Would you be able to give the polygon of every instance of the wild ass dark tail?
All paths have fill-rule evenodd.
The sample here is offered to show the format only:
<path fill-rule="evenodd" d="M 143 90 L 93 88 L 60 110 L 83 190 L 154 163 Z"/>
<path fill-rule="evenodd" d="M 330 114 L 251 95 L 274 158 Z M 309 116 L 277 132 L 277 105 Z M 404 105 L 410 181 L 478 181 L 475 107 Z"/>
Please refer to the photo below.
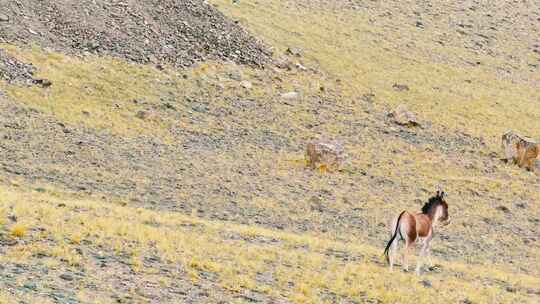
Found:
<path fill-rule="evenodd" d="M 400 225 L 400 221 L 402 216 L 406 211 L 402 211 L 398 217 L 396 224 L 396 228 L 394 233 L 389 241 L 386 246 L 384 252 L 384 254 L 386 258 L 387 263 L 389 263 L 389 254 L 388 256 L 389 250 L 390 248 L 398 233 L 398 231 L 401 235 L 401 233 L 399 230 Z"/>

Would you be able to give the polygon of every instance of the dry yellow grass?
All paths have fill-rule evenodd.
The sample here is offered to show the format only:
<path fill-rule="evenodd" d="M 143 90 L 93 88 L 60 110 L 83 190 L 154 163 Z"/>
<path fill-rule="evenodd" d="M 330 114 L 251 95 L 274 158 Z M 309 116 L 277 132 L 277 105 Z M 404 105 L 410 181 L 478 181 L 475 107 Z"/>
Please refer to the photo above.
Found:
<path fill-rule="evenodd" d="M 85 60 L 66 56 L 58 53 L 44 52 L 37 47 L 22 49 L 7 45 L 1 45 L 4 49 L 23 60 L 30 62 L 35 65 L 38 71 L 36 77 L 48 78 L 54 84 L 49 88 L 45 90 L 38 87 L 28 87 L 19 85 L 3 86 L 9 95 L 29 105 L 53 114 L 61 120 L 70 123 L 81 124 L 100 129 L 107 129 L 128 134 L 136 134 L 150 128 L 157 132 L 163 128 L 159 122 L 146 122 L 135 117 L 137 106 L 133 101 L 137 100 L 141 101 L 146 100 L 155 101 L 157 97 L 156 89 L 167 77 L 153 68 L 131 65 L 115 59 L 100 59 L 92 57 Z"/>
<path fill-rule="evenodd" d="M 536 303 L 539 296 L 528 291 L 539 286 L 540 252 L 536 243 L 525 244 L 521 234 L 500 231 L 535 229 L 529 218 L 538 214 L 540 197 L 533 177 L 516 168 L 486 161 L 488 152 L 498 151 L 500 133 L 509 128 L 540 138 L 538 90 L 525 84 L 515 84 L 494 76 L 487 70 L 433 63 L 419 55 L 412 64 L 399 49 L 393 49 L 385 42 L 370 40 L 368 33 L 383 34 L 391 41 L 396 34 L 369 24 L 365 15 L 284 7 L 287 1 L 242 2 L 235 6 L 230 1 L 212 0 L 221 10 L 246 24 L 249 30 L 266 40 L 279 52 L 290 46 L 300 46 L 304 51 L 303 64 L 319 68 L 320 74 L 296 71 L 275 73 L 208 61 L 185 71 L 161 71 L 108 58 L 75 58 L 34 48 L 28 49 L 2 45 L 13 55 L 36 66 L 40 77 L 51 79 L 54 85 L 46 90 L 0 83 L 0 87 L 13 99 L 54 115 L 62 122 L 130 136 L 141 133 L 171 140 L 170 130 L 174 125 L 204 135 L 221 134 L 231 137 L 230 129 L 240 126 L 251 130 L 272 132 L 300 145 L 318 134 L 349 136 L 347 149 L 352 159 L 341 174 L 322 172 L 307 176 L 302 155 L 293 151 L 277 151 L 247 143 L 240 143 L 231 150 L 193 157 L 193 170 L 203 177 L 183 176 L 182 183 L 202 186 L 196 190 L 176 193 L 178 201 L 188 200 L 195 192 L 204 192 L 206 205 L 218 208 L 229 202 L 223 196 L 209 193 L 228 180 L 231 191 L 250 193 L 244 186 L 254 183 L 267 191 L 236 202 L 241 208 L 263 210 L 272 217 L 324 226 L 324 216 L 310 209 L 309 194 L 332 190 L 336 200 L 329 202 L 334 213 L 358 215 L 366 223 L 364 229 L 337 228 L 327 232 L 297 233 L 199 218 L 195 209 L 191 216 L 165 211 L 155 211 L 133 207 L 127 197 L 95 197 L 76 196 L 47 186 L 45 193 L 30 192 L 23 181 L 0 187 L 0 229 L 25 241 L 7 249 L 0 261 L 32 264 L 36 253 L 47 257 L 43 263 L 53 269 L 81 266 L 97 279 L 103 273 L 76 250 L 89 244 L 107 249 L 119 256 L 125 256 L 134 275 L 147 276 L 152 270 L 144 266 L 144 257 L 157 254 L 167 266 L 185 268 L 185 276 L 195 283 L 205 282 L 204 273 L 215 274 L 220 287 L 233 292 L 251 290 L 300 303 L 331 303 L 343 298 L 364 302 L 368 299 L 377 299 L 385 303 L 412 303 L 457 302 L 467 299 L 475 303 Z M 452 241 L 435 243 L 433 248 L 447 253 L 458 247 L 465 250 L 467 255 L 436 261 L 444 270 L 424 275 L 433 287 L 425 288 L 415 276 L 401 272 L 389 273 L 382 263 L 379 237 L 369 235 L 400 208 L 415 208 L 413 201 L 424 195 L 418 188 L 435 189 L 442 184 L 450 194 L 452 216 L 457 215 L 451 228 Z M 374 114 L 403 102 L 434 124 L 431 128 L 435 134 L 447 135 L 459 130 L 485 138 L 489 146 L 476 157 L 443 151 L 428 144 L 413 144 L 404 140 L 381 141 L 378 136 L 357 138 L 343 121 L 358 122 L 369 117 L 355 102 L 365 93 L 375 93 Z M 265 104 L 264 112 L 238 112 L 221 118 L 192 111 L 185 98 L 194 96 L 210 100 L 212 109 L 235 110 L 229 99 Z M 159 99 L 173 98 L 183 118 L 196 120 L 193 124 L 164 115 L 156 119 L 142 120 L 135 117 L 136 111 L 159 105 Z M 517 198 L 531 202 L 526 211 L 515 211 L 512 217 L 518 224 L 508 226 L 507 216 L 494 208 L 500 205 L 513 206 Z M 254 86 L 248 92 L 226 76 L 230 71 L 240 71 Z M 311 104 L 314 96 L 338 99 L 336 109 L 318 109 Z M 298 91 L 302 94 L 293 106 L 275 101 L 281 92 Z M 296 201 L 291 200 L 289 184 L 301 183 L 308 198 Z M 246 163 L 255 167 L 260 179 L 235 173 Z M 370 190 L 369 178 L 358 180 L 361 171 L 366 171 L 370 179 L 393 182 Z M 82 292 L 76 296 L 81 301 L 107 302 L 101 296 Z M 22 222 L 24 226 L 8 225 L 7 212 L 10 208 Z M 397 93 L 392 88 L 393 83 L 406 83 L 412 90 Z M 355 260 L 346 261 L 327 253 L 338 249 Z M 259 123 L 265 115 L 277 118 L 264 126 Z M 500 252 L 485 252 L 478 244 L 498 248 Z M 259 274 L 269 274 L 273 280 L 260 282 Z M 314 131 L 305 125 L 326 121 Z M 494 220 L 497 228 L 483 222 L 487 218 Z M 146 100 L 145 106 L 133 103 L 133 99 Z M 450 49 L 450 53 L 461 56 L 460 49 Z M 485 174 L 486 162 L 494 173 Z M 273 177 L 285 180 L 282 184 L 274 183 Z M 114 178 L 105 171 L 103 179 Z M 485 197 L 472 194 L 478 189 Z M 167 286 L 167 278 L 157 282 Z M 366 127 L 365 135 L 375 134 Z M 141 185 L 150 182 L 141 177 Z M 352 206 L 344 200 L 354 199 Z M 351 208 L 361 206 L 360 212 Z"/>
<path fill-rule="evenodd" d="M 360 301 L 375 297 L 385 303 L 406 302 L 430 303 L 437 302 L 456 302 L 466 299 L 481 303 L 534 303 L 535 299 L 527 294 L 527 289 L 536 287 L 540 282 L 539 278 L 520 274 L 505 268 L 477 266 L 437 261 L 444 269 L 443 273 L 426 274 L 423 279 L 431 281 L 433 288 L 425 288 L 416 276 L 398 271 L 392 273 L 380 263 L 380 249 L 359 242 L 347 243 L 323 239 L 315 235 L 279 232 L 257 227 L 205 220 L 184 215 L 111 205 L 92 198 L 79 197 L 62 192 L 59 196 L 0 186 L 0 208 L 13 208 L 16 215 L 27 220 L 34 227 L 40 226 L 45 233 L 32 232 L 25 236 L 25 242 L 9 249 L 0 259 L 6 261 L 16 259 L 21 263 L 32 263 L 32 255 L 38 253 L 51 257 L 59 268 L 64 263 L 81 266 L 90 274 L 99 274 L 92 268 L 89 258 L 76 254 L 75 249 L 80 241 L 87 241 L 105 249 L 119 250 L 132 256 L 134 262 L 131 267 L 136 273 L 144 270 L 144 266 L 135 262 L 150 252 L 155 252 L 169 265 L 180 265 L 187 268 L 191 280 L 200 280 L 198 273 L 202 271 L 216 274 L 222 287 L 234 291 L 248 289 L 275 296 L 284 296 L 295 303 L 333 302 L 327 296 L 331 294 Z M 346 252 L 350 256 L 359 256 L 357 261 L 345 261 L 326 254 L 331 250 Z M 514 288 L 516 292 L 509 292 L 500 287 L 480 282 L 502 280 Z M 256 278 L 259 273 L 268 273 L 276 280 L 266 283 L 258 282 Z M 275 239 L 272 243 L 260 243 L 256 239 Z M 149 222 L 159 223 L 159 228 L 145 224 Z M 64 242 L 75 237 L 79 242 Z M 64 208 L 58 208 L 58 204 L 65 204 Z M 80 300 L 88 295 L 80 294 Z"/>
<path fill-rule="evenodd" d="M 362 11 L 334 10 L 330 1 L 316 8 L 289 1 L 246 2 L 235 4 L 225 0 L 211 0 L 220 9 L 233 18 L 240 21 L 252 32 L 274 47 L 278 55 L 290 46 L 300 46 L 304 51 L 304 61 L 321 68 L 342 81 L 344 85 L 341 92 L 348 98 L 358 98 L 361 94 L 370 93 L 376 94 L 376 102 L 383 106 L 405 103 L 423 118 L 448 127 L 449 131 L 464 130 L 472 134 L 485 137 L 491 145 L 499 145 L 500 136 L 506 129 L 514 129 L 540 139 L 540 109 L 537 105 L 540 100 L 540 93 L 533 83 L 517 83 L 494 75 L 493 71 L 483 67 L 461 66 L 434 62 L 420 52 L 394 45 L 406 33 L 420 50 L 428 50 L 443 57 L 466 58 L 476 54 L 466 53 L 463 48 L 441 46 L 430 41 L 429 27 L 419 32 L 414 26 L 397 19 L 391 22 L 400 30 L 393 30 L 369 23 L 371 19 L 378 18 Z M 410 85 L 411 91 L 397 92 L 392 89 L 394 83 Z M 488 61 L 492 59 L 485 55 L 477 60 Z M 380 3 L 389 6 L 393 3 Z"/>
<path fill-rule="evenodd" d="M 155 247 L 168 264 L 185 266 L 187 277 L 196 282 L 204 281 L 199 272 L 218 273 L 220 287 L 233 292 L 252 290 L 278 297 L 283 296 L 297 303 L 329 302 L 330 294 L 362 301 L 372 297 L 389 304 L 398 301 L 428 303 L 441 299 L 451 302 L 468 299 L 474 302 L 534 302 L 534 297 L 526 292 L 538 282 L 532 275 L 520 275 L 518 271 L 505 265 L 507 257 L 520 257 L 513 264 L 536 273 L 540 256 L 536 246 L 524 246 L 519 234 L 502 235 L 483 226 L 477 228 L 485 237 L 482 242 L 491 246 L 505 245 L 505 256 L 493 269 L 481 266 L 498 254 L 469 249 L 469 244 L 457 244 L 468 249 L 469 255 L 451 262 L 437 261 L 444 266 L 444 273 L 425 275 L 435 288 L 427 289 L 413 276 L 401 273 L 391 274 L 375 261 L 380 261 L 380 249 L 373 243 L 361 245 L 373 237 L 369 235 L 372 230 L 336 231 L 310 235 L 279 232 L 259 227 L 204 220 L 196 217 L 129 207 L 127 198 L 109 198 L 111 205 L 94 198 L 67 198 L 63 192 L 45 186 L 47 194 L 31 193 L 16 189 L 25 182 L 11 182 L 13 188 L 4 188 L 3 211 L 10 206 L 29 230 L 46 227 L 45 231 L 20 236 L 37 242 L 12 247 L 3 258 L 7 261 L 32 261 L 32 255 L 38 252 L 50 257 L 46 262 L 51 268 L 90 266 L 74 249 L 88 240 L 97 246 L 104 246 L 119 255 L 130 255 L 131 270 L 139 274 L 145 270 L 142 258 Z M 328 88 L 326 93 L 342 102 L 343 112 L 339 119 L 354 121 L 368 116 L 351 101 L 363 90 L 333 83 L 328 76 L 305 73 L 283 74 L 284 83 L 270 82 L 266 72 L 216 63 L 203 63 L 186 72 L 190 75 L 187 80 L 171 71 L 161 74 L 154 70 L 105 58 L 76 59 L 35 49 L 8 48 L 13 55 L 38 65 L 40 76 L 52 79 L 56 87 L 49 99 L 47 90 L 3 84 L 3 88 L 12 98 L 52 114 L 68 123 L 133 136 L 140 132 L 168 138 L 167 116 L 163 121 L 143 121 L 132 116 L 140 108 L 127 106 L 114 113 L 110 112 L 110 105 L 116 98 L 127 100 L 146 94 L 150 104 L 164 94 L 180 97 L 201 93 L 213 101 L 212 106 L 233 109 L 225 98 L 250 98 L 258 102 L 270 100 L 282 91 L 301 90 L 303 96 L 294 108 L 282 103 L 269 103 L 269 110 L 278 120 L 266 126 L 257 125 L 259 113 L 238 113 L 233 119 L 255 129 L 270 130 L 300 144 L 313 135 L 303 125 L 317 121 L 317 116 L 307 114 L 311 96 L 319 95 L 319 82 Z M 306 180 L 303 155 L 285 151 L 278 153 L 248 144 L 237 145 L 237 151 L 249 151 L 251 158 L 238 158 L 238 154 L 205 155 L 204 162 L 194 164 L 196 170 L 224 174 L 227 178 L 243 162 L 252 162 L 265 174 L 289 181 L 302 181 L 310 189 L 327 189 L 329 185 L 348 185 L 348 175 L 357 175 L 367 167 L 371 178 L 396 181 L 405 189 L 393 204 L 387 204 L 395 188 L 385 195 L 364 187 L 360 190 L 336 189 L 337 198 L 331 207 L 344 213 L 354 213 L 342 199 L 352 196 L 366 211 L 361 216 L 369 225 L 376 226 L 398 208 L 409 208 L 418 195 L 418 185 L 434 190 L 442 182 L 452 195 L 452 211 L 463 208 L 462 218 L 454 222 L 453 232 L 467 240 L 475 240 L 467 225 L 486 215 L 502 223 L 506 219 L 490 204 L 473 204 L 469 192 L 478 188 L 487 189 L 504 201 L 511 202 L 517 193 L 538 201 L 538 195 L 530 186 L 531 178 L 516 168 L 498 166 L 496 175 L 484 176 L 481 162 L 472 169 L 464 169 L 461 158 L 446 154 L 432 147 L 414 145 L 402 140 L 382 142 L 376 137 L 367 137 L 361 142 L 353 138 L 347 150 L 353 157 L 342 175 L 322 172 Z M 288 187 L 271 186 L 272 197 L 259 196 L 239 203 L 248 210 L 254 206 L 277 217 L 323 226 L 325 220 L 311 208 L 307 199 L 286 204 Z M 109 85 L 110 89 L 92 89 L 80 103 L 93 112 L 101 112 L 107 117 L 85 118 L 78 113 L 82 108 L 68 106 L 70 102 L 68 79 L 80 79 L 67 72 L 101 76 L 101 71 L 91 70 L 100 65 L 106 76 L 104 80 L 95 79 L 96 86 Z M 182 126 L 201 134 L 226 133 L 226 125 L 218 118 L 194 112 L 190 114 L 199 123 Z M 224 77 L 231 71 L 239 69 L 256 84 L 251 92 L 238 91 L 238 85 Z M 348 133 L 348 126 L 337 120 L 329 120 L 317 132 L 334 135 Z M 133 72 L 138 78 L 134 83 L 150 86 L 144 91 L 122 91 L 123 82 L 115 82 L 116 77 L 123 79 Z M 348 255 L 364 257 L 359 261 L 344 262 L 326 254 L 329 249 L 344 250 Z M 219 207 L 226 202 L 222 196 L 208 194 L 204 204 Z M 223 175 L 203 175 L 206 187 L 222 184 Z M 502 285 L 477 283 L 499 279 L 516 288 L 516 293 L 507 292 Z M 261 283 L 256 280 L 256 273 L 273 273 L 274 283 Z M 275 246 L 256 242 L 258 237 L 280 240 Z M 250 184 L 250 176 L 235 176 L 236 185 Z M 451 126 L 442 120 L 432 128 L 440 132 Z M 438 243 L 434 247 L 446 251 L 456 244 Z M 181 99 L 176 105 L 182 110 L 189 111 L 188 103 Z M 226 86 L 222 92 L 212 87 L 218 81 Z M 192 193 L 179 193 L 179 199 L 188 199 Z M 538 212 L 538 206 L 530 205 L 530 213 Z M 472 122 L 471 127 L 483 128 L 479 122 Z M 388 104 L 381 102 L 376 108 L 384 109 Z M 186 177 L 184 183 L 199 183 Z M 230 234 L 246 237 L 227 239 Z M 78 90 L 88 79 L 78 82 Z M 69 208 L 55 208 L 60 203 Z M 40 243 L 44 238 L 54 242 Z M 500 191 L 505 184 L 509 191 Z M 414 293 L 404 287 L 411 285 Z M 508 183 L 508 175 L 515 179 Z"/>
<path fill-rule="evenodd" d="M 25 236 L 27 228 L 24 225 L 20 224 L 14 224 L 10 229 L 10 234 L 15 237 L 21 237 Z"/>
<path fill-rule="evenodd" d="M 32 63 L 37 69 L 36 77 L 49 79 L 54 84 L 45 90 L 37 86 L 29 86 L 18 84 L 10 84 L 0 81 L 0 87 L 12 98 L 20 102 L 53 115 L 58 119 L 68 124 L 83 126 L 129 136 L 149 135 L 166 140 L 173 140 L 172 129 L 180 128 L 205 135 L 212 134 L 211 130 L 223 131 L 226 127 L 219 118 L 195 112 L 189 107 L 190 100 L 202 98 L 213 100 L 212 107 L 229 109 L 230 105 L 223 101 L 229 98 L 238 98 L 247 97 L 255 99 L 272 97 L 281 92 L 300 88 L 306 97 L 319 91 L 319 85 L 325 82 L 325 75 L 301 74 L 293 74 L 290 78 L 274 84 L 267 72 L 230 63 L 204 62 L 186 70 L 167 69 L 160 71 L 152 67 L 127 63 L 119 59 L 90 56 L 86 57 L 72 57 L 59 53 L 43 50 L 37 47 L 23 48 L 5 44 L 0 46 L 13 56 L 25 62 Z M 246 90 L 228 76 L 232 72 L 241 73 L 245 79 L 250 79 L 253 83 L 253 88 Z M 160 111 L 166 102 L 176 108 L 178 114 L 175 118 Z M 303 119 L 306 115 L 301 108 L 283 117 L 295 120 Z M 140 111 L 151 113 L 147 119 L 141 119 L 136 115 Z M 325 84 L 329 91 L 339 90 L 339 85 Z M 282 131 L 287 130 L 277 123 L 273 128 Z M 275 111 L 291 112 L 286 106 Z M 188 123 L 189 119 L 198 123 Z"/>

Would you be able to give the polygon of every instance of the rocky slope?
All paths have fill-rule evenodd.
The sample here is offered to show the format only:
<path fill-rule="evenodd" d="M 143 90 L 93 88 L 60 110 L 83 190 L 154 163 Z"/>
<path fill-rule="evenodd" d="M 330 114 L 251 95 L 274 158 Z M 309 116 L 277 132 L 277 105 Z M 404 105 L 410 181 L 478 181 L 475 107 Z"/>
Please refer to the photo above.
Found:
<path fill-rule="evenodd" d="M 168 64 L 177 67 L 189 66 L 196 62 L 210 59 L 229 60 L 236 62 L 261 66 L 269 59 L 269 53 L 249 34 L 210 5 L 201 0 L 165 1 L 103 1 L 99 0 L 69 1 L 33 1 L 29 0 L 19 1 L 1 0 L 0 5 L 2 16 L 0 23 L 0 41 L 22 44 L 34 43 L 60 51 L 76 54 L 92 53 L 102 55 L 116 56 L 139 63 Z"/>
<path fill-rule="evenodd" d="M 432 303 L 438 301 L 457 303 L 536 303 L 540 295 L 540 243 L 536 232 L 540 217 L 539 176 L 501 162 L 500 134 L 507 127 L 537 137 L 539 116 L 537 84 L 540 78 L 526 67 L 537 60 L 534 40 L 536 8 L 526 0 L 499 14 L 516 15 L 528 30 L 513 23 L 491 30 L 483 25 L 499 20 L 486 15 L 490 8 L 479 3 L 474 9 L 461 8 L 463 1 L 444 3 L 337 1 L 212 1 L 213 7 L 202 1 L 0 1 L 0 37 L 7 43 L 0 46 L 0 267 L 0 302 L 87 303 L 103 302 L 148 303 L 314 303 Z M 380 256 L 388 235 L 387 219 L 404 208 L 415 212 L 440 186 L 447 192 L 452 225 L 437 229 L 432 251 L 436 262 L 420 279 L 402 271 L 389 272 Z M 348 157 L 341 171 L 329 173 L 308 168 L 304 159 L 305 143 L 318 138 L 333 138 L 342 143 Z M 402 102 L 417 115 L 418 125 L 398 125 L 389 114 Z M 477 49 L 467 47 L 476 27 L 464 26 L 474 19 L 479 32 L 488 31 L 497 37 Z M 503 48 L 506 37 L 514 30 L 519 48 Z M 461 21 L 447 23 L 437 17 L 444 11 Z M 498 67 L 518 63 L 510 73 L 497 73 Z M 33 85 L 38 78 L 51 80 L 52 86 Z M 265 44 L 277 50 L 273 61 Z M 490 60 L 475 64 L 477 57 Z"/>
<path fill-rule="evenodd" d="M 10 83 L 16 81 L 28 83 L 33 79 L 33 75 L 34 69 L 31 65 L 24 63 L 6 53 L 4 50 L 0 49 L 0 77 L 4 80 Z"/>

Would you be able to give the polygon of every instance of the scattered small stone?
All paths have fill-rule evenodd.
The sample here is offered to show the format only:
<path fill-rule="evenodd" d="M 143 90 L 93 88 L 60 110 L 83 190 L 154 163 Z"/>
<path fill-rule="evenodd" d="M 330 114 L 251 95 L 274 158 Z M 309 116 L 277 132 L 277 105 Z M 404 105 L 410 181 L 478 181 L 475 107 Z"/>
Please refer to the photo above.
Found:
<path fill-rule="evenodd" d="M 246 291 L 245 290 L 241 296 L 241 298 L 242 298 L 248 302 L 255 303 L 260 303 L 267 302 L 267 299 L 261 294 L 260 293 L 249 290 Z"/>
<path fill-rule="evenodd" d="M 511 286 L 507 286 L 506 289 L 507 292 L 514 293 L 517 291 L 516 288 L 515 288 Z"/>
<path fill-rule="evenodd" d="M 397 107 L 396 108 L 389 116 L 393 117 L 395 123 L 399 124 L 400 125 L 410 127 L 419 126 L 420 124 L 417 119 L 416 115 L 412 112 L 409 111 L 405 105 L 402 104 Z"/>
<path fill-rule="evenodd" d="M 291 70 L 292 68 L 292 64 L 290 60 L 286 57 L 281 57 L 283 58 L 278 59 L 274 62 L 276 67 L 281 68 L 279 69 Z"/>
<path fill-rule="evenodd" d="M 18 243 L 17 239 L 1 239 L 0 237 L 0 246 L 14 246 L 18 244 Z"/>
<path fill-rule="evenodd" d="M 488 156 L 493 159 L 497 159 L 498 157 L 498 153 L 493 151 L 489 153 L 488 152 Z"/>
<path fill-rule="evenodd" d="M 312 211 L 314 211 L 323 212 L 325 209 L 325 207 L 323 203 L 321 198 L 318 196 L 312 196 L 309 200 L 311 207 L 310 207 Z"/>
<path fill-rule="evenodd" d="M 137 112 L 135 116 L 140 119 L 143 120 L 147 119 L 149 117 L 149 113 L 147 111 L 141 110 Z"/>
<path fill-rule="evenodd" d="M 531 294 L 540 295 L 540 289 L 538 289 L 528 288 L 527 290 L 527 294 Z"/>
<path fill-rule="evenodd" d="M 511 213 L 510 212 L 509 208 L 508 208 L 505 206 L 498 206 L 496 209 L 501 211 L 507 214 Z"/>
<path fill-rule="evenodd" d="M 92 40 L 87 42 L 87 46 L 89 50 L 96 50 L 98 49 L 100 45 L 98 41 L 96 40 Z"/>
<path fill-rule="evenodd" d="M 437 264 L 438 265 L 435 265 L 428 267 L 428 269 L 430 272 L 434 272 L 438 273 L 442 272 L 442 266 Z"/>
<path fill-rule="evenodd" d="M 10 20 L 9 16 L 0 13 L 0 22 L 8 22 Z"/>
<path fill-rule="evenodd" d="M 302 52 L 300 48 L 294 47 L 289 47 L 286 51 L 287 54 L 295 56 L 300 57 Z"/>
<path fill-rule="evenodd" d="M 410 89 L 408 85 L 400 84 L 395 83 L 393 86 L 392 86 L 395 91 L 400 91 L 398 92 L 405 91 L 409 91 L 409 89 Z"/>
<path fill-rule="evenodd" d="M 176 111 L 176 107 L 170 103 L 166 103 L 162 106 L 165 108 L 171 110 Z"/>
<path fill-rule="evenodd" d="M 32 290 L 36 290 L 37 288 L 37 284 L 33 282 L 28 282 L 26 283 L 22 286 L 26 289 Z"/>
<path fill-rule="evenodd" d="M 424 29 L 424 25 L 421 21 L 417 21 L 416 23 L 416 27 L 423 29 Z"/>
<path fill-rule="evenodd" d="M 39 79 L 33 79 L 33 83 L 40 86 L 44 88 L 50 87 L 52 84 L 52 82 L 50 80 L 42 78 L 37 78 Z"/>
<path fill-rule="evenodd" d="M 60 278 L 66 281 L 73 281 L 73 279 L 74 279 L 72 275 L 66 273 L 61 275 L 60 274 Z"/>
<path fill-rule="evenodd" d="M 156 56 L 152 55 L 148 56 L 148 61 L 154 64 L 158 63 L 158 60 Z"/>
<path fill-rule="evenodd" d="M 218 89 L 223 90 L 225 89 L 225 85 L 224 85 L 221 83 L 217 83 L 216 86 Z"/>
<path fill-rule="evenodd" d="M 364 94 L 360 97 L 361 99 L 362 100 L 369 103 L 373 103 L 374 102 L 375 94 L 371 93 L 368 93 Z"/>
<path fill-rule="evenodd" d="M 427 288 L 431 288 L 432 287 L 432 283 L 428 280 L 423 280 L 419 282 L 423 285 L 423 286 Z"/>
<path fill-rule="evenodd" d="M 54 293 L 52 293 L 51 296 L 53 298 L 57 301 L 59 302 L 63 300 L 65 297 L 62 293 L 56 292 Z"/>
<path fill-rule="evenodd" d="M 281 98 L 290 100 L 295 99 L 297 99 L 299 97 L 299 93 L 297 92 L 289 92 L 281 94 Z"/>
<path fill-rule="evenodd" d="M 307 71 L 308 69 L 300 63 L 296 63 L 296 65 L 295 65 L 298 70 L 303 71 Z"/>
<path fill-rule="evenodd" d="M 228 75 L 230 79 L 237 81 L 241 81 L 243 77 L 242 76 L 241 72 L 237 71 L 233 71 L 235 72 L 228 73 L 230 74 Z"/>
<path fill-rule="evenodd" d="M 240 84 L 243 88 L 247 89 L 251 89 L 252 87 L 252 83 L 248 81 L 243 81 Z"/>
<path fill-rule="evenodd" d="M 526 209 L 527 208 L 527 204 L 525 203 L 520 203 L 516 204 L 516 207 L 523 209 Z"/>

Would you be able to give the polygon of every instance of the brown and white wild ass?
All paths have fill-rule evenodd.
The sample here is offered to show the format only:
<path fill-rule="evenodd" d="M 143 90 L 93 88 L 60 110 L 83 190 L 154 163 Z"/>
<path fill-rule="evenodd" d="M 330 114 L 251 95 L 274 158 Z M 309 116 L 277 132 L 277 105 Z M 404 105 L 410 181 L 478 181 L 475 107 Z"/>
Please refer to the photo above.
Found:
<path fill-rule="evenodd" d="M 407 256 L 417 241 L 422 245 L 419 258 L 417 263 L 416 272 L 419 276 L 422 265 L 422 259 L 427 257 L 431 265 L 429 244 L 433 236 L 433 227 L 439 225 L 446 225 L 449 223 L 448 214 L 448 205 L 444 198 L 444 192 L 437 191 L 437 194 L 429 199 L 427 203 L 422 208 L 422 212 L 414 214 L 407 211 L 403 211 L 396 217 L 392 220 L 390 233 L 391 237 L 387 244 L 384 252 L 387 261 L 390 265 L 390 269 L 393 270 L 394 261 L 397 249 L 398 242 L 401 238 L 405 243 L 403 254 L 403 260 L 402 264 L 404 269 L 408 272 L 408 265 Z"/>

